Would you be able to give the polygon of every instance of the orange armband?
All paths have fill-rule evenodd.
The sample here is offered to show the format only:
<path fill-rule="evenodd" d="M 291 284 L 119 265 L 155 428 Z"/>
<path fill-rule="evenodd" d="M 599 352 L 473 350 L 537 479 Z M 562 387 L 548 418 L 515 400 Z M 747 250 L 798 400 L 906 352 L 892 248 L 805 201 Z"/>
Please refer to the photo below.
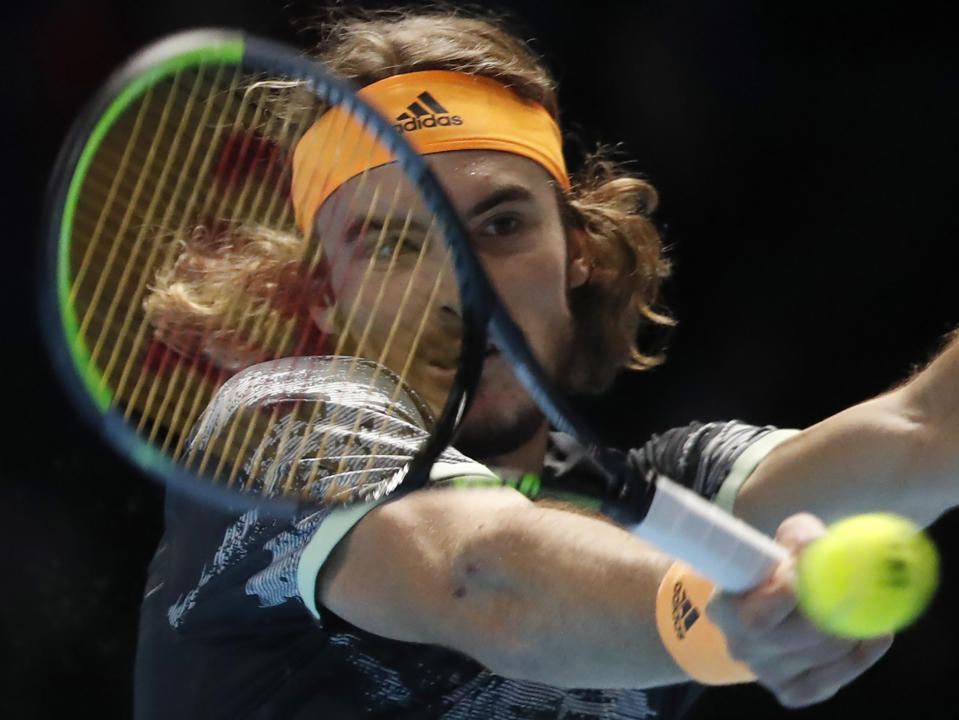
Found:
<path fill-rule="evenodd" d="M 724 635 L 706 616 L 705 607 L 715 586 L 680 562 L 675 562 L 668 570 L 657 592 L 656 605 L 656 623 L 662 642 L 678 665 L 697 681 L 709 685 L 725 685 L 752 681 L 756 677 L 747 665 L 734 659 L 729 655 Z"/>

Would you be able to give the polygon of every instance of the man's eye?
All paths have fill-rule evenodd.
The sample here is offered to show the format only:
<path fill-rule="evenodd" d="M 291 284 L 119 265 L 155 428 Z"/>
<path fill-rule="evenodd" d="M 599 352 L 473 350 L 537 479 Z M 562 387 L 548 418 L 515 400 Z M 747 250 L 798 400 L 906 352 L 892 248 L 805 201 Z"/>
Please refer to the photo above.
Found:
<path fill-rule="evenodd" d="M 415 255 L 419 250 L 419 243 L 413 238 L 409 236 L 388 235 L 382 238 L 378 236 L 369 238 L 367 245 L 369 253 L 375 254 L 377 260 L 384 261 L 390 260 L 396 251 L 397 246 L 399 245 L 399 255 Z"/>
<path fill-rule="evenodd" d="M 508 235 L 515 232 L 520 228 L 520 217 L 512 215 L 502 215 L 492 218 L 483 225 L 482 230 L 484 234 L 496 236 Z"/>
<path fill-rule="evenodd" d="M 385 238 L 376 253 L 379 259 L 388 260 L 393 256 L 398 241 L 394 238 Z"/>

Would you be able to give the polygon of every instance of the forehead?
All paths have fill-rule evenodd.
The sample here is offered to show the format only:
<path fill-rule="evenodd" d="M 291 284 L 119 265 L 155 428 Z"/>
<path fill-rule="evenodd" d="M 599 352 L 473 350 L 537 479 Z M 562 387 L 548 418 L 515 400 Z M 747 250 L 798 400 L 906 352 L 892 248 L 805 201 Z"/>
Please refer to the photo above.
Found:
<path fill-rule="evenodd" d="M 425 159 L 458 211 L 464 214 L 478 202 L 504 188 L 526 188 L 532 202 L 554 202 L 554 182 L 548 172 L 537 163 L 527 158 L 506 152 L 485 150 L 468 150 L 426 154 Z M 331 194 L 320 210 L 327 222 L 335 217 L 365 212 L 372 206 L 384 211 L 392 207 L 395 215 L 396 209 L 411 210 L 415 213 L 426 212 L 420 191 L 409 182 L 401 168 L 393 164 L 370 169 L 363 175 L 352 178 Z"/>

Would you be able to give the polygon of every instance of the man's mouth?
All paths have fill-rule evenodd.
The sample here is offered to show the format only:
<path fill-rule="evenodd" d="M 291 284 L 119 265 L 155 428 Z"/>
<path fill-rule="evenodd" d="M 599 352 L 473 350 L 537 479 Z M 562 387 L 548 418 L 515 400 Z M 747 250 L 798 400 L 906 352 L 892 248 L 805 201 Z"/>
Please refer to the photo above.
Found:
<path fill-rule="evenodd" d="M 435 357 L 429 360 L 428 364 L 438 369 L 445 371 L 450 371 L 458 368 L 460 360 L 459 356 L 454 357 Z M 484 360 L 499 356 L 500 352 L 497 346 L 490 342 L 483 352 L 483 356 Z"/>

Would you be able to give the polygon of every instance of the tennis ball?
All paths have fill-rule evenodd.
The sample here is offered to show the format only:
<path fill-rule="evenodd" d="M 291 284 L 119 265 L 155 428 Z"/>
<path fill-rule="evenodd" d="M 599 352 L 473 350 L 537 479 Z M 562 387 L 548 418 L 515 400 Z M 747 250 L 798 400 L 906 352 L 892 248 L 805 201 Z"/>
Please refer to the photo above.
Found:
<path fill-rule="evenodd" d="M 798 563 L 798 600 L 800 608 L 814 623 L 829 633 L 843 637 L 861 639 L 879 636 L 906 627 L 922 613 L 934 594 L 938 581 L 938 556 L 935 546 L 922 530 L 908 519 L 889 513 L 870 513 L 847 518 L 831 526 L 824 535 L 811 543 L 803 550 Z"/>

